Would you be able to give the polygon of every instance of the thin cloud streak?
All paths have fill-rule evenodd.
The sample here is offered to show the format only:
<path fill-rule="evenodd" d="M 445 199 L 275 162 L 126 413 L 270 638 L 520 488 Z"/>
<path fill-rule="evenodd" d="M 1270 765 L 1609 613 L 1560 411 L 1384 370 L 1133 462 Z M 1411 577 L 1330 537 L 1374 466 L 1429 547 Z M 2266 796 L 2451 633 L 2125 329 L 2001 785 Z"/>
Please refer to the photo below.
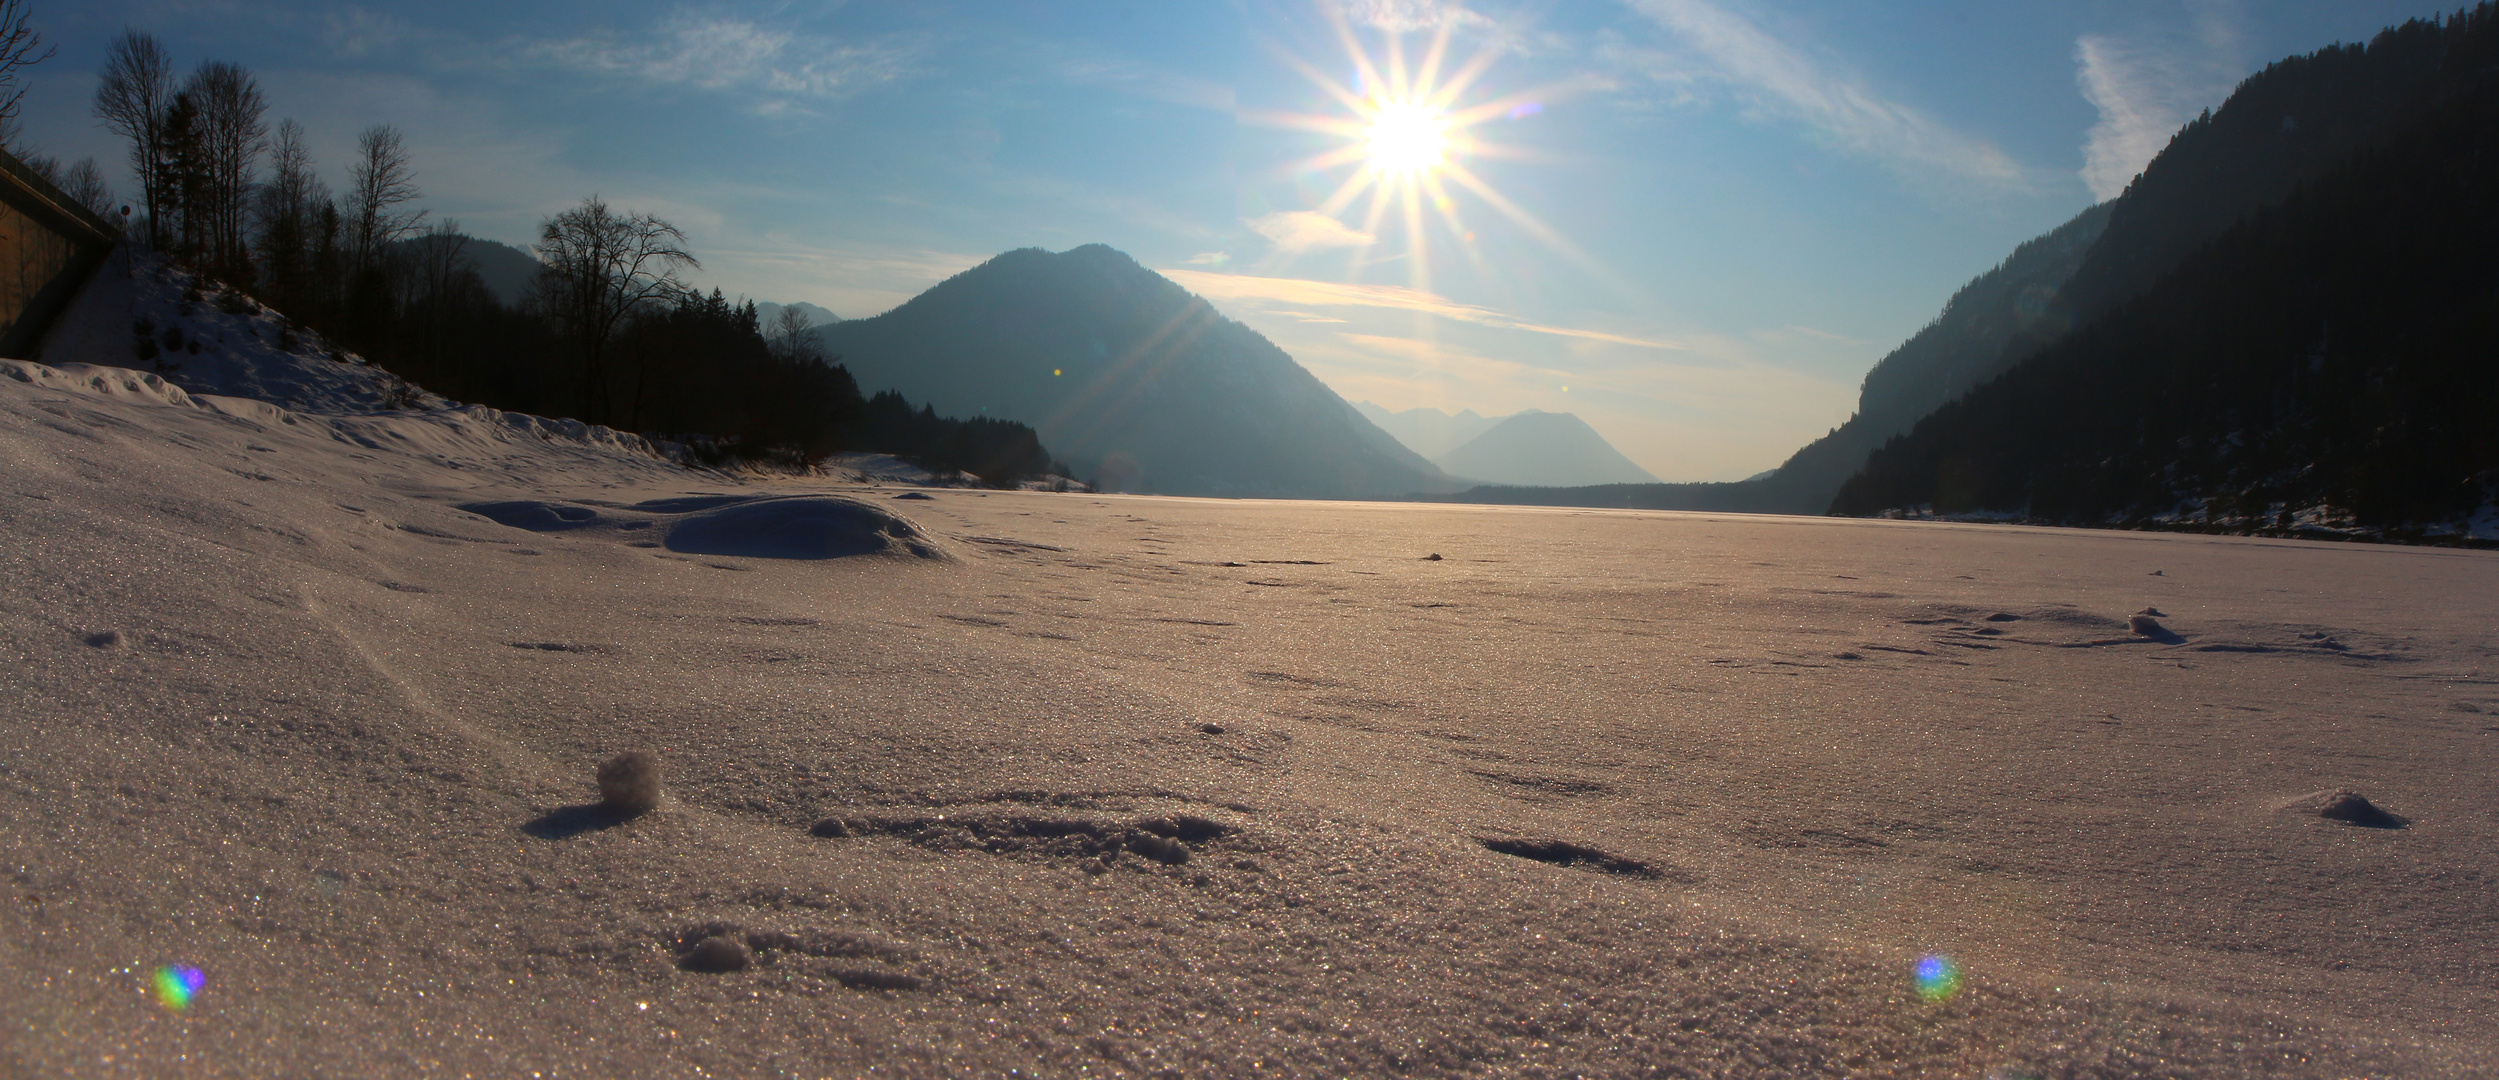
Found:
<path fill-rule="evenodd" d="M 745 91 L 761 96 L 758 108 L 773 112 L 788 108 L 794 99 L 830 100 L 911 75 L 919 48 L 898 38 L 854 43 L 770 28 L 742 19 L 679 16 L 662 22 L 653 36 L 633 40 L 607 34 L 521 44 L 519 52 L 531 59 L 584 73 L 716 91 Z"/>
<path fill-rule="evenodd" d="M 1343 18 L 1353 23 L 1392 33 L 1410 33 L 1450 26 L 1484 27 L 1494 25 L 1493 20 L 1453 0 L 1342 0 L 1336 5 Z"/>
<path fill-rule="evenodd" d="M 1305 307 L 1360 307 L 1407 311 L 1477 325 L 1650 349 L 1682 350 L 1682 344 L 1529 322 L 1492 309 L 1461 303 L 1424 290 L 1400 286 L 1338 283 L 1300 279 L 1214 273 L 1168 268 L 1162 275 L 1205 297 L 1232 300 L 1265 300 Z"/>
<path fill-rule="evenodd" d="M 1072 84 L 1105 87 L 1154 101 L 1223 113 L 1234 113 L 1238 107 L 1235 89 L 1228 84 L 1185 76 L 1126 57 L 1107 54 L 1070 54 L 1047 66 L 1054 76 Z"/>
<path fill-rule="evenodd" d="M 1708 75 L 1738 90 L 1765 113 L 1805 123 L 1850 151 L 1922 171 L 1938 170 L 1967 179 L 2016 187 L 2024 180 L 2021 168 L 1993 144 L 1957 131 L 1914 108 L 1886 99 L 1856 79 L 1827 71 L 1827 65 L 1775 39 L 1748 20 L 1700 0 L 1625 0 L 1628 7 L 1673 33 L 1708 65 Z M 1668 86 L 1689 85 L 1691 72 L 1652 69 L 1644 74 Z"/>
<path fill-rule="evenodd" d="M 1346 226 L 1330 216 L 1312 211 L 1280 211 L 1244 222 L 1254 231 L 1265 237 L 1281 251 L 1292 255 L 1319 249 L 1369 246 L 1377 240 L 1373 234 Z"/>
<path fill-rule="evenodd" d="M 2241 72 L 2235 56 L 2239 37 L 2220 7 L 2206 4 L 2199 12 L 2196 40 L 2132 41 L 2108 35 L 2085 35 L 2075 42 L 2076 80 L 2083 95 L 2098 111 L 2099 119 L 2086 135 L 2080 177 L 2098 200 L 2114 199 L 2130 183 L 2190 117 L 2227 97 Z"/>

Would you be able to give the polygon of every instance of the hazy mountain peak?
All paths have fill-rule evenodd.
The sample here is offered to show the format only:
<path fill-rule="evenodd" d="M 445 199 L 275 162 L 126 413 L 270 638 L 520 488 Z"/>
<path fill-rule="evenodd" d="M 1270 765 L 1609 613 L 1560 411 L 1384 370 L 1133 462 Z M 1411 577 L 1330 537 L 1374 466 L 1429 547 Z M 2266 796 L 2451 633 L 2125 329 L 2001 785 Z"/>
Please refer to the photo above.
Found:
<path fill-rule="evenodd" d="M 947 413 L 1020 420 L 1040 430 L 1045 443 L 1083 474 L 1129 491 L 1320 497 L 1378 497 L 1448 489 L 1448 480 L 1426 460 L 1385 434 L 1269 341 L 1115 248 L 1093 243 L 1057 253 L 1031 247 L 1009 251 L 962 272 L 883 315 L 826 328 L 820 336 L 869 393 L 890 388 Z"/>
<path fill-rule="evenodd" d="M 819 305 L 802 301 L 785 304 L 759 300 L 755 302 L 761 324 L 769 333 L 783 308 L 798 310 L 815 326 L 822 327 L 845 321 L 841 316 Z"/>
<path fill-rule="evenodd" d="M 1459 447 L 1492 427 L 1499 418 L 1486 418 L 1469 409 L 1453 415 L 1437 408 L 1421 407 L 1392 411 L 1367 400 L 1354 406 L 1363 415 L 1406 447 L 1426 458 L 1435 458 Z"/>
<path fill-rule="evenodd" d="M 1633 483 L 1656 483 L 1656 478 L 1616 450 L 1599 433 L 1574 414 L 1528 409 L 1504 418 L 1462 446 L 1436 457 L 1436 463 L 1451 474 L 1507 486 L 1570 487 Z"/>

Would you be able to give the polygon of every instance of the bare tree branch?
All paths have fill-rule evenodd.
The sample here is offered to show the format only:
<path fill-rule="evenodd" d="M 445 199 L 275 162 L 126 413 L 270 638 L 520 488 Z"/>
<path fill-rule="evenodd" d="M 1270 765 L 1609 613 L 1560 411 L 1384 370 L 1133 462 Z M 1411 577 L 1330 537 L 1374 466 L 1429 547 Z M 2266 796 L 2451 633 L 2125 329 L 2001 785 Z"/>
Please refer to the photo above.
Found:
<path fill-rule="evenodd" d="M 608 348 L 629 317 L 657 305 L 682 298 L 688 290 L 676 271 L 701 266 L 683 247 L 686 237 L 677 227 L 650 214 L 616 214 L 595 194 L 576 207 L 544 221 L 536 251 L 544 267 L 538 285 L 538 300 L 561 324 L 579 352 L 583 370 L 585 419 L 604 423 L 608 410 L 605 362 Z"/>
<path fill-rule="evenodd" d="M 268 147 L 264 97 L 251 73 L 228 61 L 203 62 L 183 89 L 197 103 L 200 158 L 205 173 L 202 205 L 185 209 L 204 217 L 202 233 L 209 268 L 233 279 L 249 278 L 248 252 L 245 242 L 246 208 L 256 179 L 259 160 Z"/>
<path fill-rule="evenodd" d="M 396 208 L 419 197 L 401 133 L 391 125 L 379 124 L 367 128 L 359 135 L 358 156 L 351 168 L 350 208 L 355 217 L 354 237 L 360 270 L 377 267 L 388 246 L 415 231 L 426 211 L 402 212 Z"/>
<path fill-rule="evenodd" d="M 774 354 L 786 363 L 821 362 L 821 349 L 812 320 L 794 305 L 782 306 L 776 316 L 770 338 Z"/>
<path fill-rule="evenodd" d="M 148 214 L 149 243 L 161 246 L 163 235 L 160 207 L 165 195 L 158 156 L 165 115 L 174 94 L 170 55 L 151 35 L 127 29 L 109 48 L 93 106 L 95 115 L 112 131 L 130 140 L 133 171 L 140 183 L 142 203 Z"/>
<path fill-rule="evenodd" d="M 17 121 L 23 97 L 29 88 L 22 71 L 54 56 L 55 49 L 44 45 L 29 23 L 29 5 L 23 0 L 0 0 L 0 141 L 5 141 L 12 152 L 17 152 Z"/>

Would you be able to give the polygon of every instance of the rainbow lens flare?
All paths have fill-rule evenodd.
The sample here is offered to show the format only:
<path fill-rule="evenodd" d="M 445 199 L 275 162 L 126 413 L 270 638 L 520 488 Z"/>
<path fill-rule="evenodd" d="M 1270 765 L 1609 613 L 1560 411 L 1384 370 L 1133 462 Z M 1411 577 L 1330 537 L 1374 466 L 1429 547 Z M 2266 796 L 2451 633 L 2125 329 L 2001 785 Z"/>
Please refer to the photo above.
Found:
<path fill-rule="evenodd" d="M 1956 994 L 1963 984 L 1963 974 L 1955 963 L 1947 957 L 1929 954 L 1919 961 L 1915 969 L 1915 985 L 1918 996 L 1931 1003 L 1939 1003 L 1948 1000 Z"/>
<path fill-rule="evenodd" d="M 204 975 L 198 968 L 186 965 L 167 965 L 156 968 L 151 979 L 154 992 L 160 1004 L 172 1011 L 186 1010 L 204 983 Z"/>

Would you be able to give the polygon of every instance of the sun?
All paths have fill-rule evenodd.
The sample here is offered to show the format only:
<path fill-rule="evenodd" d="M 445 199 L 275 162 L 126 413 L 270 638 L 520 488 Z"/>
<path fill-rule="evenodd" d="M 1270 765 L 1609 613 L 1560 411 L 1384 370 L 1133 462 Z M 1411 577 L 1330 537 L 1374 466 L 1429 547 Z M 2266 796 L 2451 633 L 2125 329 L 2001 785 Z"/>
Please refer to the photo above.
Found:
<path fill-rule="evenodd" d="M 1450 149 L 1453 121 L 1447 113 L 1428 101 L 1396 100 L 1378 103 L 1370 116 L 1366 142 L 1369 167 L 1379 172 L 1405 178 L 1428 173 L 1443 165 Z"/>
<path fill-rule="evenodd" d="M 1491 126 L 1538 115 L 1559 86 L 1488 95 L 1479 88 L 1501 50 L 1490 43 L 1462 62 L 1451 56 L 1453 22 L 1445 22 L 1413 53 L 1401 33 L 1384 33 L 1375 53 L 1333 4 L 1325 8 L 1352 78 L 1341 82 L 1310 60 L 1279 49 L 1279 58 L 1298 70 L 1337 107 L 1313 112 L 1243 110 L 1237 115 L 1256 125 L 1299 129 L 1332 138 L 1334 145 L 1280 166 L 1275 175 L 1305 186 L 1333 185 L 1333 191 L 1314 202 L 1309 211 L 1332 219 L 1351 214 L 1361 223 L 1344 222 L 1365 241 L 1349 250 L 1356 270 L 1374 259 L 1370 251 L 1388 223 L 1402 226 L 1403 251 L 1389 258 L 1404 260 L 1412 286 L 1429 288 L 1433 236 L 1454 244 L 1464 258 L 1480 268 L 1491 266 L 1455 195 L 1462 192 L 1552 248 L 1584 262 L 1577 248 L 1498 191 L 1472 166 L 1480 158 L 1526 159 L 1536 156 L 1486 137 Z"/>

